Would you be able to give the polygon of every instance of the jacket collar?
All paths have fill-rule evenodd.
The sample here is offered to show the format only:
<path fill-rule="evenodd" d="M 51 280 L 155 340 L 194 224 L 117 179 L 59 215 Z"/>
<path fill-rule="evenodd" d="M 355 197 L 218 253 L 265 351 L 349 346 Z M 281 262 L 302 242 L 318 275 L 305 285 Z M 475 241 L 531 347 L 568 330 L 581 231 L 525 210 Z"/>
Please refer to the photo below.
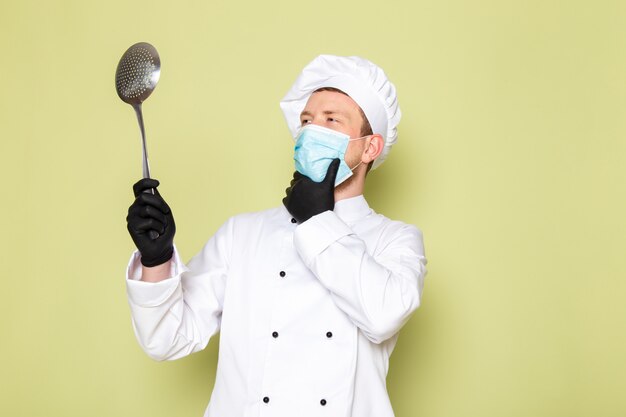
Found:
<path fill-rule="evenodd" d="M 366 217 L 373 213 L 373 211 L 369 206 L 363 195 L 358 195 L 358 196 L 345 199 L 336 202 L 333 212 L 346 223 L 353 223 Z"/>

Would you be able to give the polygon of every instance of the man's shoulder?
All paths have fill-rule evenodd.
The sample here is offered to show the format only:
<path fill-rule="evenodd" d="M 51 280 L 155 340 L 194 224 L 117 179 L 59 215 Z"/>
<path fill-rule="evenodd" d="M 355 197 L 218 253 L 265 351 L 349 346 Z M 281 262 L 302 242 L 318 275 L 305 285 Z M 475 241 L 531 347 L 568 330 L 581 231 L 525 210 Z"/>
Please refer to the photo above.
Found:
<path fill-rule="evenodd" d="M 228 219 L 227 223 L 231 223 L 233 226 L 242 227 L 240 226 L 248 227 L 272 224 L 280 225 L 287 222 L 290 218 L 288 213 L 283 206 L 279 206 L 258 211 L 245 212 L 234 215 Z"/>
<path fill-rule="evenodd" d="M 399 220 L 392 219 L 382 214 L 373 211 L 369 220 L 373 222 L 380 231 L 382 235 L 396 236 L 399 234 L 408 234 L 422 237 L 422 231 L 415 225 Z"/>

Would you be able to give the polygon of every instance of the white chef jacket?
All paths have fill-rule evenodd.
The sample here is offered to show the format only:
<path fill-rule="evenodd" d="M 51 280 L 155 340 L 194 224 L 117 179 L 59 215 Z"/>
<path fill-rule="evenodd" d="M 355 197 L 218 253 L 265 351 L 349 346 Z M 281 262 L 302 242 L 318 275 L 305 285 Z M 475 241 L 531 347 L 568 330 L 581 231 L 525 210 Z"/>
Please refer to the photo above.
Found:
<path fill-rule="evenodd" d="M 155 283 L 141 282 L 140 254 L 134 252 L 127 270 L 127 289 L 134 330 L 140 345 L 155 360 L 177 359 L 205 348 L 212 336 L 221 331 L 216 379 L 205 417 L 394 417 L 386 388 L 389 358 L 396 344 L 398 331 L 419 305 L 426 268 L 421 231 L 413 226 L 391 220 L 372 211 L 363 196 L 337 201 L 334 211 L 326 211 L 298 225 L 284 207 L 238 215 L 228 220 L 185 267 L 175 250 L 171 278 Z"/>

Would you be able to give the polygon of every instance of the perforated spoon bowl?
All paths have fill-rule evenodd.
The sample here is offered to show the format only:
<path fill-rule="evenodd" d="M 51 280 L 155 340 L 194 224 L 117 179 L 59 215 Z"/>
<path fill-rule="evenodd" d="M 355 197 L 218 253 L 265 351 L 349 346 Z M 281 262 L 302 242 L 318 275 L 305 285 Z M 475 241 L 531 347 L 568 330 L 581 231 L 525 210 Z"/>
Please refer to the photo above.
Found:
<path fill-rule="evenodd" d="M 151 94 L 154 90 L 158 82 L 160 75 L 160 60 L 157 50 L 150 44 L 145 42 L 141 42 L 133 45 L 124 53 L 119 62 L 117 67 L 115 80 L 116 88 L 119 97 L 125 102 L 131 105 L 135 110 L 141 133 L 142 142 L 143 168 L 143 178 L 150 178 L 150 174 L 146 144 L 146 139 L 142 113 L 142 104 Z"/>
<path fill-rule="evenodd" d="M 142 104 L 151 94 L 154 90 L 159 80 L 160 74 L 160 60 L 157 50 L 150 44 L 145 42 L 141 42 L 133 45 L 123 54 L 119 62 L 116 70 L 115 81 L 117 93 L 121 100 L 131 105 L 135 111 L 140 129 L 142 142 L 143 172 L 143 178 L 150 178 L 150 171 L 146 143 L 146 138 L 142 112 Z M 159 236 L 157 232 L 150 230 L 150 238 L 155 239 Z M 154 194 L 154 190 L 149 190 L 152 194 Z"/>

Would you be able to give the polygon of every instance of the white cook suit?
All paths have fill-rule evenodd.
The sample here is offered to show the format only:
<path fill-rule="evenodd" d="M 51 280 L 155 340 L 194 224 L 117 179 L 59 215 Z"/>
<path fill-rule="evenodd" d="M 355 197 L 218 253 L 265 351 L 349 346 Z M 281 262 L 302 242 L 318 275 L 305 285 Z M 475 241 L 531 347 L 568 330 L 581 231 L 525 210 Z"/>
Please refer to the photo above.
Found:
<path fill-rule="evenodd" d="M 140 254 L 134 252 L 127 271 L 127 289 L 133 325 L 139 343 L 149 356 L 157 360 L 176 359 L 205 348 L 212 336 L 221 332 L 215 386 L 204 417 L 393 417 L 393 413 L 386 388 L 389 358 L 395 346 L 399 330 L 419 305 L 426 268 L 421 231 L 413 226 L 391 220 L 372 211 L 363 196 L 337 201 L 333 211 L 325 211 L 298 225 L 284 207 L 234 216 L 226 222 L 186 267 L 175 250 L 171 278 L 155 283 L 141 282 Z"/>

